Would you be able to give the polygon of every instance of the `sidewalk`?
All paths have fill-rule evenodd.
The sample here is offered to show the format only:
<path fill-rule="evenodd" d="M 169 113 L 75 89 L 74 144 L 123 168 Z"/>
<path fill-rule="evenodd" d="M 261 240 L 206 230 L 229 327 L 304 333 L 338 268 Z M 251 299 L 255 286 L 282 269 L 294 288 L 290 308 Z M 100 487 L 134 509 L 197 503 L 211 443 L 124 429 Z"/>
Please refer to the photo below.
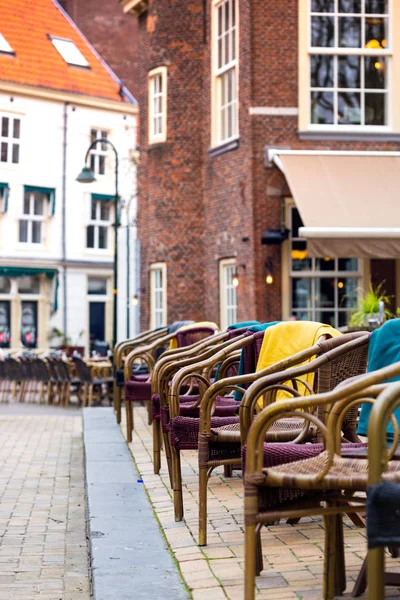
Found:
<path fill-rule="evenodd" d="M 0 594 L 0 600 L 33 600 L 37 598 L 52 600 L 90 600 L 89 558 L 86 534 L 86 514 L 82 430 L 82 419 L 79 411 L 24 404 L 9 405 L 1 404 L 0 409 Z"/>

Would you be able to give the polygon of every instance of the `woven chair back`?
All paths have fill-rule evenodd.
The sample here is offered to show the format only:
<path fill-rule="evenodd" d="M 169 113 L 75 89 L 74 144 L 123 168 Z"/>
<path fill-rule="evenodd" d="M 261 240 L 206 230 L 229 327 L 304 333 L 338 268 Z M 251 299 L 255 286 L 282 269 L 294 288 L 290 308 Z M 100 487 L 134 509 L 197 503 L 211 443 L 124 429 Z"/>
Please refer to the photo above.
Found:
<path fill-rule="evenodd" d="M 81 381 L 86 383 L 90 383 L 92 382 L 91 373 L 89 368 L 83 360 L 77 357 L 73 357 L 73 360 L 75 364 L 78 376 Z"/>
<path fill-rule="evenodd" d="M 210 327 L 198 327 L 176 332 L 176 337 L 179 348 L 189 346 L 197 342 L 214 334 L 216 330 Z"/>

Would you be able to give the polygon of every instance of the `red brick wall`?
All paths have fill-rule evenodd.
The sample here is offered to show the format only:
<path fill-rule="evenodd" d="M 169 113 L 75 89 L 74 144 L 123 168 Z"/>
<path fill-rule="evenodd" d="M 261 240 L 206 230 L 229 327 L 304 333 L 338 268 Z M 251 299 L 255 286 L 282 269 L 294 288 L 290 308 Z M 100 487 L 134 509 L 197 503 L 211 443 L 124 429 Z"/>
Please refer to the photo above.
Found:
<path fill-rule="evenodd" d="M 211 1 L 149 0 L 149 12 L 139 18 L 139 58 L 138 95 L 141 111 L 141 163 L 139 171 L 139 235 L 142 246 L 142 328 L 148 325 L 148 269 L 151 262 L 166 260 L 168 264 L 168 293 L 169 321 L 179 318 L 205 318 L 219 321 L 219 291 L 218 260 L 233 256 L 247 268 L 239 271 L 238 318 L 276 319 L 281 317 L 281 246 L 262 246 L 261 237 L 265 228 L 280 228 L 283 198 L 291 194 L 283 175 L 276 167 L 265 168 L 264 147 L 276 146 L 303 149 L 383 150 L 398 148 L 396 143 L 340 141 L 299 141 L 298 118 L 291 116 L 249 116 L 250 106 L 298 107 L 298 0 L 240 0 L 239 101 L 240 144 L 238 148 L 216 157 L 210 156 L 211 132 Z M 168 143 L 148 148 L 147 143 L 147 73 L 151 68 L 168 65 Z M 265 283 L 265 260 L 272 259 L 274 283 L 268 287 Z M 203 21 L 206 26 L 205 44 L 203 38 Z"/>
<path fill-rule="evenodd" d="M 128 15 L 124 15 L 117 0 L 63 0 L 61 4 L 102 57 L 123 82 L 129 91 L 135 96 L 138 90 L 137 81 L 138 55 L 137 50 L 137 20 Z"/>
<path fill-rule="evenodd" d="M 139 18 L 139 65 L 140 145 L 138 223 L 141 246 L 141 324 L 144 329 L 149 324 L 149 268 L 152 263 L 161 261 L 167 263 L 168 321 L 187 319 L 199 320 L 204 318 L 203 285 L 204 264 L 202 246 L 203 221 L 202 146 L 202 133 L 203 129 L 201 103 L 202 93 L 202 73 L 204 46 L 202 1 L 170 0 L 151 1 L 149 11 Z M 148 145 L 148 71 L 159 66 L 167 66 L 168 92 L 167 142 Z"/>

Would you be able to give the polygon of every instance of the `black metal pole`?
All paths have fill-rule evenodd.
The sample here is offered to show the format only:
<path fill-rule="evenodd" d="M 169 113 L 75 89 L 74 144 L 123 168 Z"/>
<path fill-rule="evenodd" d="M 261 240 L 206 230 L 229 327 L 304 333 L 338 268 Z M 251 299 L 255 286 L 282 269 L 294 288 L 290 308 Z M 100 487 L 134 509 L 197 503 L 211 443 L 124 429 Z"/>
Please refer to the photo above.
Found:
<path fill-rule="evenodd" d="M 119 166 L 118 153 L 113 143 L 107 138 L 98 138 L 91 143 L 86 153 L 85 160 L 85 166 L 86 164 L 91 150 L 99 143 L 105 143 L 111 146 L 115 154 L 115 185 L 114 208 L 115 215 L 114 226 L 114 251 L 113 274 L 113 332 L 112 347 L 115 347 L 117 339 L 117 315 L 118 293 L 118 225 L 119 227 L 118 218 L 119 201 L 118 178 L 118 168 Z"/>

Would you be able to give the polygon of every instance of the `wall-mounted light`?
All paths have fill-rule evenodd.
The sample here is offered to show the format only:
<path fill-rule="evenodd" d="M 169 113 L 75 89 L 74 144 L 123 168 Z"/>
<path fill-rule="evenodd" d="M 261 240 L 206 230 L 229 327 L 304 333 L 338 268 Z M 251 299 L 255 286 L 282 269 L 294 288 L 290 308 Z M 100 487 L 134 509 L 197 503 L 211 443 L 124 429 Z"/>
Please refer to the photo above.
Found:
<path fill-rule="evenodd" d="M 137 294 L 135 294 L 132 299 L 132 304 L 133 306 L 137 306 L 139 303 L 139 298 Z"/>
<path fill-rule="evenodd" d="M 273 284 L 274 279 L 273 278 L 272 267 L 272 263 L 270 259 L 267 259 L 265 264 L 266 266 L 266 276 L 265 281 L 267 285 L 269 285 Z"/>
<path fill-rule="evenodd" d="M 232 278 L 232 284 L 234 287 L 238 287 L 240 282 L 239 275 L 239 270 L 241 269 L 245 270 L 246 269 L 246 265 L 242 264 L 236 267 Z"/>

